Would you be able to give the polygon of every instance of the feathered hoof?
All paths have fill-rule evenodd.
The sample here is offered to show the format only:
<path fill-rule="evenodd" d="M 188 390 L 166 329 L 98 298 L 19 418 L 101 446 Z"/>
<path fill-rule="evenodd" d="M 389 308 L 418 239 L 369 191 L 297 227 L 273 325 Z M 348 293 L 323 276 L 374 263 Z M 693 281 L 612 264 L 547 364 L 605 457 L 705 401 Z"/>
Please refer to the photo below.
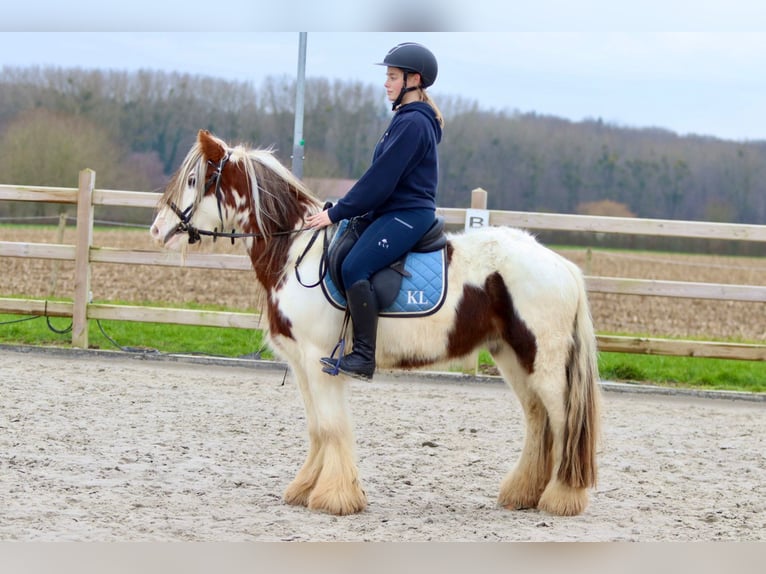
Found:
<path fill-rule="evenodd" d="M 506 496 L 498 498 L 498 505 L 508 510 L 520 510 L 536 508 L 538 505 L 538 498 L 533 496 Z"/>
<path fill-rule="evenodd" d="M 311 510 L 322 512 L 335 515 L 348 515 L 358 513 L 364 510 L 367 506 L 367 499 L 364 489 L 363 491 L 356 480 L 349 489 L 328 490 L 323 490 L 315 489 L 310 495 L 307 506 Z"/>
<path fill-rule="evenodd" d="M 500 491 L 498 498 L 498 505 L 509 510 L 516 510 L 536 508 L 545 485 L 539 485 L 535 482 L 531 481 L 524 475 L 513 473 L 508 476 L 501 484 Z"/>
<path fill-rule="evenodd" d="M 538 509 L 553 515 L 564 516 L 573 516 L 581 514 L 588 505 L 588 493 L 586 488 L 575 488 L 567 486 L 554 479 L 548 486 L 543 493 L 538 504 Z"/>
<path fill-rule="evenodd" d="M 296 479 L 288 486 L 284 493 L 283 498 L 286 503 L 295 506 L 308 506 L 309 498 L 314 484 L 308 484 L 304 481 L 298 480 Z"/>

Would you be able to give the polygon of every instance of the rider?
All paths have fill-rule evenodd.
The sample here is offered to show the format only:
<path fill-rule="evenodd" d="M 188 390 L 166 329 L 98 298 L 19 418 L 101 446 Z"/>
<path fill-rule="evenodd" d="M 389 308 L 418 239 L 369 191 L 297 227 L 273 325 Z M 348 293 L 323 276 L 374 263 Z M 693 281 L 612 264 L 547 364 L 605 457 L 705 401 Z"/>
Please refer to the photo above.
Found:
<path fill-rule="evenodd" d="M 375 355 L 378 317 L 378 303 L 370 281 L 374 273 L 396 261 L 413 247 L 435 221 L 438 162 L 437 145 L 441 139 L 444 122 L 440 111 L 425 90 L 436 81 L 438 65 L 432 52 L 420 44 L 409 42 L 392 47 L 380 64 L 387 67 L 385 89 L 395 115 L 375 148 L 371 165 L 354 186 L 332 208 L 306 218 L 308 227 L 318 229 L 345 219 L 360 216 L 369 224 L 342 263 L 342 277 L 353 328 L 353 351 L 339 359 L 337 366 L 339 371 L 356 378 L 371 379 L 375 370 Z M 333 370 L 336 365 L 336 359 L 323 358 L 322 363 Z"/>

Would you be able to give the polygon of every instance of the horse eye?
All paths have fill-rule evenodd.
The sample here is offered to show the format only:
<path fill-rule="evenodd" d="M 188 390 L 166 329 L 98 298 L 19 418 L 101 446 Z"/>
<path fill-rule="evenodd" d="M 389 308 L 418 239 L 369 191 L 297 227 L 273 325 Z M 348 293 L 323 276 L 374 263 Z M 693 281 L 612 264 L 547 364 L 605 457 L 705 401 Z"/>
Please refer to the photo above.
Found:
<path fill-rule="evenodd" d="M 187 181 L 187 185 L 190 187 L 195 187 L 196 183 L 196 177 L 194 174 L 190 174 L 188 177 Z"/>

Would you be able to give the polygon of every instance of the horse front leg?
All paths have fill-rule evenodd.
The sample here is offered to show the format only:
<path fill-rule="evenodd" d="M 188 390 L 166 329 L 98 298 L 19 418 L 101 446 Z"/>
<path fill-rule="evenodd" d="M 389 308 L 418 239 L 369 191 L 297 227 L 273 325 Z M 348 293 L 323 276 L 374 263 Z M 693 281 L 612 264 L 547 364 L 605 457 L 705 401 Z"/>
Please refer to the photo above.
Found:
<path fill-rule="evenodd" d="M 311 382 L 316 416 L 315 425 L 311 432 L 314 440 L 318 445 L 317 460 L 318 475 L 308 501 L 308 508 L 338 515 L 356 514 L 367 507 L 367 496 L 361 486 L 354 453 L 354 435 L 349 416 L 347 397 L 348 381 L 346 377 L 335 377 L 324 374 L 317 365 L 317 375 Z"/>
<path fill-rule="evenodd" d="M 316 415 L 314 411 L 313 402 L 306 372 L 302 365 L 294 365 L 292 369 L 297 381 L 303 399 L 309 433 L 309 442 L 308 453 L 305 461 L 295 477 L 285 490 L 283 498 L 289 504 L 293 505 L 308 506 L 309 497 L 319 475 L 321 468 L 319 453 L 320 449 L 319 441 L 312 430 L 316 425 Z"/>
<path fill-rule="evenodd" d="M 361 487 L 354 455 L 354 437 L 347 406 L 347 378 L 335 377 L 322 373 L 317 351 L 315 360 L 306 359 L 306 364 L 293 369 L 302 392 L 307 415 L 309 442 L 309 451 L 305 462 L 294 479 L 285 491 L 284 498 L 287 503 L 306 506 L 311 509 L 338 515 L 347 515 L 365 510 L 367 503 L 366 495 Z"/>

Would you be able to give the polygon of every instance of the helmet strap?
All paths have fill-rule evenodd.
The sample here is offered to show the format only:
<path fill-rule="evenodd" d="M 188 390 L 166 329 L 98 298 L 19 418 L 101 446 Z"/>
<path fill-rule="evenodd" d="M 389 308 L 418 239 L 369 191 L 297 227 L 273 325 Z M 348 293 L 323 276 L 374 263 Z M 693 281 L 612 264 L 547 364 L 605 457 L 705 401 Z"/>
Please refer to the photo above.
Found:
<path fill-rule="evenodd" d="M 398 96 L 392 105 L 392 111 L 395 111 L 401 104 L 404 97 L 406 93 L 417 90 L 419 88 L 415 86 L 411 87 L 406 87 L 408 76 L 408 71 L 403 69 L 403 86 Z"/>

